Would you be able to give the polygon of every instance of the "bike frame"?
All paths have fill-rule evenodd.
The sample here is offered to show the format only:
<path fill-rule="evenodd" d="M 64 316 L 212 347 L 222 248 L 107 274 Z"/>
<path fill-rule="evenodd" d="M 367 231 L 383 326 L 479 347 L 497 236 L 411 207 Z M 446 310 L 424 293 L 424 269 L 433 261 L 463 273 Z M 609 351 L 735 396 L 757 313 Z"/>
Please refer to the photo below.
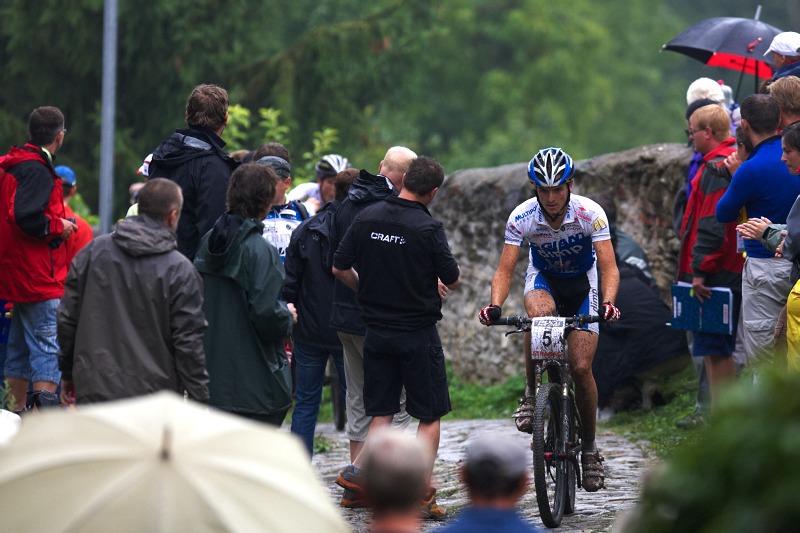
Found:
<path fill-rule="evenodd" d="M 580 463 L 578 459 L 581 446 L 582 426 L 575 399 L 574 383 L 570 373 L 568 345 L 569 329 L 600 320 L 599 316 L 580 315 L 572 317 L 505 317 L 495 321 L 492 325 L 515 325 L 517 330 L 506 332 L 506 335 L 529 332 L 531 336 L 531 356 L 534 367 L 534 420 L 532 449 L 534 453 L 534 481 L 542 520 L 547 527 L 558 527 L 563 515 L 574 512 L 576 485 L 580 486 Z M 553 493 L 548 487 L 547 477 L 554 484 Z M 545 425 L 548 432 L 555 430 L 555 434 L 549 433 L 544 437 Z M 547 412 L 551 418 L 547 423 Z M 546 376 L 548 385 L 544 386 Z"/>

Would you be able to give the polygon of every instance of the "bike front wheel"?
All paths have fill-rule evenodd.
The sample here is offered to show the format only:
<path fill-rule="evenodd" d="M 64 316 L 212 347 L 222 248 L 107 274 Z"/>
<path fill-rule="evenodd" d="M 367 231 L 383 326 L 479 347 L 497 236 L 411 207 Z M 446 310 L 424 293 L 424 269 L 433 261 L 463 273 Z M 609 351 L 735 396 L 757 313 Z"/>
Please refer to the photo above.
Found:
<path fill-rule="evenodd" d="M 568 499 L 569 463 L 568 451 L 569 413 L 565 417 L 562 393 L 562 386 L 555 383 L 544 383 L 540 387 L 535 400 L 532 443 L 535 491 L 541 519 L 544 525 L 550 528 L 559 527 Z"/>

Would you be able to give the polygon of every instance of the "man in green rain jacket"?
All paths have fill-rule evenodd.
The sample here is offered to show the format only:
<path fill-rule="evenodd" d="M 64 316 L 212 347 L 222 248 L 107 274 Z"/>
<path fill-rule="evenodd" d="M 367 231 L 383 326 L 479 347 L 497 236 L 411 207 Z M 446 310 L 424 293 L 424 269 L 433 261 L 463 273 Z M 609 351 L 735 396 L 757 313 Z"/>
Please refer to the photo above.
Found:
<path fill-rule="evenodd" d="M 204 340 L 210 385 L 210 405 L 249 418 L 280 426 L 291 404 L 291 373 L 282 339 L 289 337 L 296 314 L 292 305 L 279 300 L 284 280 L 284 270 L 277 250 L 262 238 L 263 220 L 275 194 L 275 173 L 268 165 L 247 164 L 240 167 L 231 175 L 226 200 L 228 209 L 202 239 L 194 264 L 202 276 L 204 285 L 204 312 L 209 325 Z"/>

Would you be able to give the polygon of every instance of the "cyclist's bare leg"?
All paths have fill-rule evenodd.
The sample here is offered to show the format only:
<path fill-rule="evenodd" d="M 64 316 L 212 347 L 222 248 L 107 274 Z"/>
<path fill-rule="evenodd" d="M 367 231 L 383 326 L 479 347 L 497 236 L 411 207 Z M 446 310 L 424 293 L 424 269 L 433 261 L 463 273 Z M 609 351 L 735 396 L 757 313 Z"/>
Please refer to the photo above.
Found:
<path fill-rule="evenodd" d="M 602 465 L 603 459 L 595 445 L 596 425 L 597 390 L 595 381 L 592 372 L 592 362 L 596 348 L 598 339 L 597 335 L 585 330 L 577 330 L 570 334 L 568 345 L 571 373 L 576 389 L 576 403 L 581 418 L 582 428 L 581 458 L 582 472 L 582 485 L 585 491 L 594 492 L 604 487 L 605 472 Z"/>
<path fill-rule="evenodd" d="M 555 303 L 551 295 L 547 291 L 538 289 L 526 293 L 524 297 L 524 302 L 527 313 L 529 317 L 552 316 L 556 314 L 556 308 Z M 531 334 L 526 332 L 524 342 L 524 348 L 526 375 L 527 384 L 532 390 L 535 382 L 535 367 L 531 359 Z"/>
<path fill-rule="evenodd" d="M 586 330 L 576 330 L 569 335 L 568 346 L 571 374 L 576 388 L 576 403 L 581 418 L 583 439 L 581 448 L 585 451 L 592 451 L 595 447 L 596 419 L 596 411 L 598 398 L 596 384 L 592 372 L 592 364 L 599 336 Z"/>

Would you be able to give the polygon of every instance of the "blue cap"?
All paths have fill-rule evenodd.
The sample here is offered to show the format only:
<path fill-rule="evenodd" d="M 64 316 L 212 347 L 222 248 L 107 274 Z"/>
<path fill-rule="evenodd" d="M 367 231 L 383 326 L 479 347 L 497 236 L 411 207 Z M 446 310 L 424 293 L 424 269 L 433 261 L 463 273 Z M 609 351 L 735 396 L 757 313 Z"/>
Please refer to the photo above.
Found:
<path fill-rule="evenodd" d="M 67 166 L 61 165 L 54 168 L 57 175 L 61 177 L 64 182 L 70 185 L 74 186 L 76 183 L 76 176 L 73 170 Z"/>

